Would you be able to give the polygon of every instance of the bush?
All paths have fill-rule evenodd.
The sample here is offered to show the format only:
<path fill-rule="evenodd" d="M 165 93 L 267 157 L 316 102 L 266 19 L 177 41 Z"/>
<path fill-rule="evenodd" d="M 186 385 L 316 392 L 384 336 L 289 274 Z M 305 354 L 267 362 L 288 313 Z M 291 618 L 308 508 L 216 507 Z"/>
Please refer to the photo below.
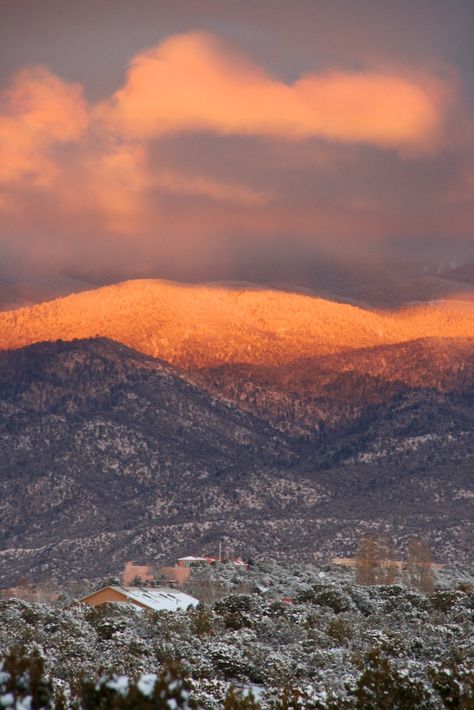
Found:
<path fill-rule="evenodd" d="M 314 585 L 313 587 L 299 593 L 296 597 L 297 603 L 309 603 L 330 608 L 337 614 L 350 610 L 352 606 L 350 596 L 339 590 L 326 587 L 322 585 Z"/>
<path fill-rule="evenodd" d="M 17 647 L 12 649 L 0 664 L 0 706 L 5 709 L 12 708 L 31 707 L 36 709 L 47 710 L 53 707 L 53 691 L 51 682 L 44 675 L 44 664 L 38 653 L 34 651 L 29 657 L 23 647 Z"/>
<path fill-rule="evenodd" d="M 429 599 L 433 608 L 434 609 L 445 613 L 449 612 L 452 608 L 459 600 L 464 598 L 465 594 L 463 592 L 454 590 L 446 590 L 442 591 L 438 591 L 430 595 Z"/>
<path fill-rule="evenodd" d="M 474 706 L 474 671 L 473 667 L 466 668 L 461 662 L 452 659 L 446 666 L 434 668 L 429 673 L 430 679 L 434 688 L 440 696 L 445 706 L 449 710 L 471 710 Z"/>
<path fill-rule="evenodd" d="M 352 625 L 347 619 L 337 618 L 329 622 L 325 630 L 326 634 L 336 641 L 339 645 L 343 645 L 353 638 L 354 634 Z"/>
<path fill-rule="evenodd" d="M 296 687 L 289 685 L 283 689 L 282 694 L 271 705 L 272 710 L 343 710 L 350 707 L 340 698 L 331 697 L 324 691 L 319 693 L 310 686 L 305 688 Z"/>
<path fill-rule="evenodd" d="M 232 686 L 231 686 L 227 692 L 224 701 L 223 710 L 260 710 L 261 706 L 253 697 L 252 693 L 245 695 Z"/>
<path fill-rule="evenodd" d="M 422 683 L 410 679 L 393 668 L 386 657 L 381 654 L 380 650 L 376 649 L 366 655 L 366 666 L 358 681 L 354 692 L 355 700 L 355 709 L 360 710 L 381 710 L 381 708 L 396 708 L 400 710 L 418 710 L 423 707 L 428 698 Z"/>
<path fill-rule="evenodd" d="M 221 671 L 225 678 L 248 678 L 253 671 L 247 660 L 239 649 L 223 643 L 215 643 L 210 648 L 210 654 L 214 663 L 215 667 Z"/>
<path fill-rule="evenodd" d="M 252 599 L 250 595 L 230 595 L 215 603 L 214 608 L 217 613 L 221 615 L 226 628 L 234 630 L 238 630 L 242 628 L 250 628 L 253 624 L 250 614 L 252 607 Z"/>
<path fill-rule="evenodd" d="M 159 675 L 151 674 L 144 674 L 135 683 L 130 683 L 127 676 L 114 676 L 107 678 L 102 678 L 97 684 L 90 681 L 83 681 L 80 688 L 80 706 L 86 710 L 165 710 L 165 708 L 173 708 L 177 710 L 190 710 L 197 708 L 197 704 L 190 698 L 189 690 L 177 665 L 169 664 Z"/>
<path fill-rule="evenodd" d="M 194 611 L 190 612 L 190 619 L 192 632 L 198 636 L 214 635 L 213 617 L 210 611 L 200 604 Z"/>

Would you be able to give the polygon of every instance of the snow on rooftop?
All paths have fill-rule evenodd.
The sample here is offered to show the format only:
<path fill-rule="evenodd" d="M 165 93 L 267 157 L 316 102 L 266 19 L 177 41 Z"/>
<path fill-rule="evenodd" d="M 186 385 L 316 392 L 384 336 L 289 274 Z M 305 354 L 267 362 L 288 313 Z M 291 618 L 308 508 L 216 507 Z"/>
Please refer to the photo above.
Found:
<path fill-rule="evenodd" d="M 111 588 L 120 593 L 124 594 L 131 602 L 135 602 L 143 605 L 150 609 L 157 611 L 167 610 L 172 611 L 187 609 L 190 605 L 194 607 L 199 603 L 197 599 L 183 592 L 174 589 L 162 588 L 140 587 L 135 587 L 113 586 Z"/>

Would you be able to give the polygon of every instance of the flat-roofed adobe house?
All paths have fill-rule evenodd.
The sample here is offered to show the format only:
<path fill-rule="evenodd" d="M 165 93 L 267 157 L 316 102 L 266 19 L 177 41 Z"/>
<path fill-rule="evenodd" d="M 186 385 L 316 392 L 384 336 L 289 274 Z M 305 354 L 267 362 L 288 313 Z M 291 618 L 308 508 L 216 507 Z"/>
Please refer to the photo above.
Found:
<path fill-rule="evenodd" d="M 140 587 L 108 586 L 79 599 L 79 603 L 97 606 L 108 602 L 125 603 L 132 604 L 140 608 L 153 611 L 169 611 L 186 610 L 189 606 L 196 607 L 199 602 L 196 598 L 175 589 L 162 588 Z"/>
<path fill-rule="evenodd" d="M 245 570 L 248 568 L 248 564 L 239 557 L 235 558 L 228 558 L 205 556 L 206 557 L 187 556 L 179 558 L 173 567 L 165 567 L 161 568 L 161 573 L 167 579 L 170 584 L 174 583 L 180 585 L 184 584 L 191 575 L 192 568 L 222 562 L 235 565 Z"/>
<path fill-rule="evenodd" d="M 137 565 L 132 561 L 127 561 L 121 576 L 121 581 L 125 587 L 130 585 L 136 578 L 140 579 L 142 583 L 153 581 L 156 575 L 154 567 L 150 565 Z"/>

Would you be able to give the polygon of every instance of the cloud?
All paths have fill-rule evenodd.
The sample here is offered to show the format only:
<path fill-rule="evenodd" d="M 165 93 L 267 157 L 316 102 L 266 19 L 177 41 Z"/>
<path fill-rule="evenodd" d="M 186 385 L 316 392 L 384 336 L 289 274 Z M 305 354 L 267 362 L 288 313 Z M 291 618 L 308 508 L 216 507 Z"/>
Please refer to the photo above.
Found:
<path fill-rule="evenodd" d="M 117 131 L 103 108 L 88 105 L 83 96 L 83 88 L 78 84 L 65 82 L 44 67 L 38 66 L 24 69 L 16 73 L 9 87 L 0 94 L 0 187 L 4 188 L 0 196 L 0 210 L 9 212 L 20 211 L 28 191 L 40 189 L 54 192 L 59 213 L 74 214 L 80 212 L 95 213 L 99 224 L 106 230 L 125 234 L 141 231 L 152 218 L 151 193 L 158 191 L 167 194 L 190 196 L 254 208 L 267 203 L 272 197 L 269 191 L 258 189 L 233 179 L 215 179 L 204 170 L 201 175 L 161 165 L 159 160 L 149 160 L 151 136 L 144 134 L 130 136 L 127 131 Z"/>
<path fill-rule="evenodd" d="M 14 77 L 10 87 L 0 96 L 0 183 L 12 184 L 25 179 L 40 186 L 50 185 L 58 170 L 58 162 L 51 154 L 55 146 L 75 142 L 85 133 L 89 120 L 88 108 L 82 94 L 82 87 L 77 84 L 69 84 L 52 74 L 45 67 L 35 67 L 20 71 Z"/>
<path fill-rule="evenodd" d="M 292 139 L 321 138 L 332 141 L 364 143 L 393 148 L 425 148 L 438 138 L 442 128 L 450 93 L 445 82 L 435 76 L 419 73 L 368 71 L 351 72 L 333 71 L 320 74 L 305 74 L 290 85 L 272 76 L 209 34 L 189 33 L 169 38 L 160 45 L 136 56 L 131 64 L 125 85 L 98 109 L 101 119 L 121 134 L 133 138 L 154 138 L 167 133 L 205 131 L 227 134 L 247 134 Z"/>
<path fill-rule="evenodd" d="M 155 184 L 166 191 L 183 195 L 187 194 L 207 197 L 218 202 L 229 202 L 244 206 L 263 206 L 272 200 L 273 196 L 269 191 L 255 190 L 237 183 L 225 182 L 198 176 L 187 176 L 171 171 L 160 171 L 156 177 Z"/>
<path fill-rule="evenodd" d="M 329 71 L 304 75 L 287 84 L 208 34 L 194 33 L 171 37 L 158 46 L 136 55 L 120 89 L 96 104 L 86 101 L 81 85 L 63 80 L 44 67 L 23 68 L 0 95 L 0 241 L 45 262 L 53 257 L 63 264 L 120 263 L 128 274 L 155 263 L 175 274 L 187 263 L 187 275 L 216 261 L 232 272 L 234 262 L 251 263 L 256 249 L 268 256 L 276 242 L 288 243 L 290 250 L 318 248 L 354 251 L 401 233 L 409 239 L 422 233 L 472 235 L 472 161 L 465 158 L 464 141 L 456 143 L 457 123 L 452 121 L 453 106 L 461 117 L 465 109 L 456 92 L 445 81 L 425 71 L 391 70 Z"/>

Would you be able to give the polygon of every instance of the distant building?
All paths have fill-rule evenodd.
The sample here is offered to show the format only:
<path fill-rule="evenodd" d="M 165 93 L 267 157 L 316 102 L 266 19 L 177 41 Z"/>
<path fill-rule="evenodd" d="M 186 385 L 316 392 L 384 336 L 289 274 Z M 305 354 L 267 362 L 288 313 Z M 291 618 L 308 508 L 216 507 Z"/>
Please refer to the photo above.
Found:
<path fill-rule="evenodd" d="M 115 586 L 108 586 L 104 588 L 85 596 L 78 600 L 80 604 L 87 604 L 93 606 L 98 606 L 108 602 L 125 603 L 132 604 L 143 609 L 157 611 L 174 611 L 187 609 L 189 606 L 196 607 L 199 602 L 196 598 L 175 589 L 156 587 L 137 587 Z"/>
<path fill-rule="evenodd" d="M 203 557 L 187 556 L 178 559 L 176 566 L 189 568 L 195 565 L 212 563 L 210 562 L 215 561 L 218 558 Z"/>
<path fill-rule="evenodd" d="M 59 592 L 29 584 L 4 589 L 0 589 L 0 599 L 15 598 L 32 603 L 43 602 L 53 602 L 57 601 L 60 595 Z"/>
<path fill-rule="evenodd" d="M 143 582 L 152 582 L 155 577 L 155 570 L 154 566 L 138 565 L 131 561 L 127 561 L 124 569 L 121 575 L 123 585 L 126 586 L 130 585 L 137 577 Z"/>
<path fill-rule="evenodd" d="M 162 575 L 171 583 L 181 585 L 185 583 L 190 576 L 193 567 L 212 564 L 219 562 L 231 563 L 243 569 L 247 569 L 248 565 L 240 557 L 229 559 L 222 559 L 218 557 L 206 556 L 207 557 L 186 556 L 179 558 L 174 566 L 160 568 Z"/>

